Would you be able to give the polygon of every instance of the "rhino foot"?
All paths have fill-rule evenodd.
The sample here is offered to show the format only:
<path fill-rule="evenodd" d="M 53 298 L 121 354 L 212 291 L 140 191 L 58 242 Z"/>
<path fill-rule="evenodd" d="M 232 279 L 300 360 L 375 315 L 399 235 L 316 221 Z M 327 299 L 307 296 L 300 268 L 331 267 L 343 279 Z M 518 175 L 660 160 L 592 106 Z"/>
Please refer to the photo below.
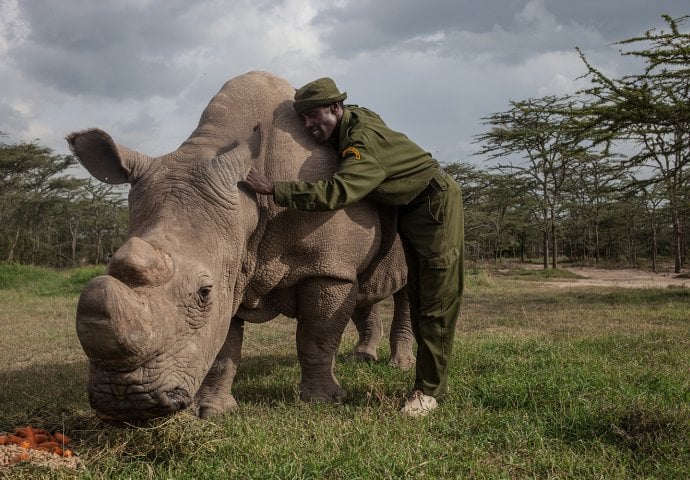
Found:
<path fill-rule="evenodd" d="M 333 383 L 327 386 L 325 385 L 310 385 L 300 384 L 300 400 L 307 402 L 333 402 L 337 403 L 342 401 L 346 398 L 347 394 L 345 390 L 341 386 L 336 383 Z"/>
<path fill-rule="evenodd" d="M 238 408 L 238 404 L 233 395 L 230 395 L 221 399 L 207 400 L 205 399 L 199 402 L 195 406 L 195 415 L 202 419 L 206 419 L 229 412 Z"/>
<path fill-rule="evenodd" d="M 357 346 L 354 351 L 354 358 L 359 361 L 368 362 L 372 362 L 377 360 L 378 356 L 375 348 L 361 347 Z"/>
<path fill-rule="evenodd" d="M 410 352 L 409 354 L 398 354 L 391 356 L 389 363 L 390 366 L 397 368 L 403 371 L 407 371 L 413 367 L 415 363 L 415 359 L 414 355 Z"/>

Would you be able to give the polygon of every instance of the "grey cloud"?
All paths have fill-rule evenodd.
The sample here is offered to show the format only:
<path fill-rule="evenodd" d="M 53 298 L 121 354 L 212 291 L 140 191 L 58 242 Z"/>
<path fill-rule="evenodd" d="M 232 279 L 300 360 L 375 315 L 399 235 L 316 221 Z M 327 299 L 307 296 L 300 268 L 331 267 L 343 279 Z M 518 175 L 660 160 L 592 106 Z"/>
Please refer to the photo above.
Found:
<path fill-rule="evenodd" d="M 143 132 L 147 132 L 147 135 L 160 129 L 162 119 L 153 117 L 148 111 L 140 110 L 136 115 L 121 123 L 119 128 L 122 133 L 130 135 L 139 135 Z"/>
<path fill-rule="evenodd" d="M 528 0 L 484 0 L 479 8 L 477 1 L 467 0 L 429 0 L 422 2 L 415 0 L 376 1 L 362 0 L 352 0 L 343 7 L 330 7 L 322 9 L 314 19 L 314 23 L 328 28 L 327 40 L 336 53 L 344 54 L 390 46 L 402 41 L 447 30 L 463 30 L 473 32 L 489 31 L 497 24 L 509 29 L 514 12 L 522 9 Z"/>
<path fill-rule="evenodd" d="M 93 95 L 116 99 L 128 97 L 145 98 L 154 94 L 164 96 L 176 94 L 191 77 L 191 72 L 180 71 L 162 60 L 135 58 L 129 48 L 114 45 L 100 52 L 83 52 L 79 54 L 58 48 L 49 48 L 29 42 L 16 49 L 16 63 L 27 77 L 65 93 L 76 95 Z"/>
<path fill-rule="evenodd" d="M 170 1 L 143 8 L 126 7 L 124 3 L 112 2 L 27 0 L 20 3 L 21 13 L 31 26 L 31 33 L 28 39 L 12 51 L 13 60 L 27 78 L 55 87 L 66 93 L 97 95 L 116 99 L 135 95 L 141 98 L 154 94 L 165 96 L 179 91 L 192 77 L 192 73 L 174 65 L 174 56 L 194 51 L 202 39 L 194 40 L 196 23 L 188 20 L 195 14 L 192 2 Z"/>
<path fill-rule="evenodd" d="M 10 105 L 4 102 L 0 102 L 0 132 L 8 135 L 13 138 L 18 132 L 23 132 L 28 127 L 28 123 L 22 114 L 22 113 L 17 110 Z M 0 142 L 2 139 L 0 136 Z"/>
<path fill-rule="evenodd" d="M 582 25 L 593 27 L 602 33 L 608 42 L 615 42 L 639 35 L 651 28 L 663 25 L 662 14 L 666 14 L 676 17 L 690 14 L 690 3 L 686 0 L 584 0 L 573 1 L 553 0 L 544 0 L 545 7 L 558 18 L 565 22 L 576 22 Z"/>
<path fill-rule="evenodd" d="M 422 50 L 449 55 L 479 55 L 487 51 L 491 53 L 497 50 L 504 52 L 504 59 L 516 60 L 537 53 L 550 50 L 571 50 L 576 46 L 603 45 L 634 36 L 661 22 L 661 13 L 668 13 L 674 16 L 690 13 L 686 0 L 659 0 L 653 3 L 646 0 L 584 0 L 576 2 L 559 0 L 486 0 L 481 3 L 469 0 L 429 0 L 425 2 L 414 0 L 382 0 L 375 2 L 367 0 L 352 0 L 342 7 L 324 7 L 312 22 L 324 30 L 324 39 L 331 53 L 344 58 L 350 58 L 362 52 L 401 48 Z M 539 19 L 522 15 L 527 6 L 527 11 L 542 10 L 547 20 L 551 19 L 553 28 L 559 30 L 550 32 L 548 41 L 540 37 L 534 27 L 546 27 L 537 23 Z M 497 41 L 504 39 L 512 40 L 520 34 L 522 41 L 512 44 L 495 46 L 490 37 L 497 34 Z M 444 40 L 424 41 L 424 37 L 444 33 Z M 463 39 L 462 44 L 451 40 Z"/>

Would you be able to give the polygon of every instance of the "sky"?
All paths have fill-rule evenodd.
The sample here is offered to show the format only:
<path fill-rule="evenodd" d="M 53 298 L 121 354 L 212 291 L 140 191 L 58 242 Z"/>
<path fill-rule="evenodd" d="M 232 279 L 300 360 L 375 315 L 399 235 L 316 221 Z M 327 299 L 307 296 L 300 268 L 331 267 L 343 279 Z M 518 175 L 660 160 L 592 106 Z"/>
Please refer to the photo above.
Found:
<path fill-rule="evenodd" d="M 330 76 L 348 96 L 347 102 L 369 107 L 381 115 L 389 126 L 406 134 L 443 163 L 465 162 L 480 163 L 474 138 L 488 129 L 481 118 L 510 109 L 510 101 L 573 93 L 584 86 L 585 68 L 576 47 L 598 68 L 613 78 L 641 71 L 641 65 L 629 56 L 623 56 L 615 42 L 638 36 L 651 28 L 664 28 L 663 13 L 676 18 L 690 13 L 689 0 L 194 0 L 0 0 L 0 130 L 6 143 L 38 141 L 60 155 L 69 153 L 64 137 L 72 131 L 98 126 L 109 133 L 116 142 L 154 157 L 175 150 L 193 131 L 204 108 L 227 80 L 251 70 L 265 70 L 284 78 L 297 87 L 322 76 Z"/>

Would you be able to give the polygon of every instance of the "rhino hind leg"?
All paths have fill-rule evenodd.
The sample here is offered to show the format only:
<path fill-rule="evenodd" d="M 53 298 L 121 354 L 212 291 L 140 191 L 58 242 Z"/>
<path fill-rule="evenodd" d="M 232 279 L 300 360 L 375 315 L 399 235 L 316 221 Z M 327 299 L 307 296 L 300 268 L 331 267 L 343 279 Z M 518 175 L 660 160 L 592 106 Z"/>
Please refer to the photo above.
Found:
<path fill-rule="evenodd" d="M 236 317 L 232 321 L 225 342 L 203 382 L 195 397 L 194 406 L 196 415 L 201 418 L 207 418 L 222 414 L 237 408 L 237 403 L 231 391 L 234 379 L 241 356 L 244 328 L 244 321 Z"/>
<path fill-rule="evenodd" d="M 415 356 L 413 351 L 414 337 L 411 324 L 409 300 L 407 294 L 406 287 L 393 294 L 394 306 L 393 318 L 390 327 L 389 342 L 391 354 L 389 365 L 406 371 L 415 364 Z M 383 336 L 383 326 L 380 311 L 380 302 L 373 305 L 356 309 L 352 318 L 359 335 L 359 339 L 354 351 L 355 359 L 365 361 L 374 361 L 378 360 L 377 348 Z"/>
<path fill-rule="evenodd" d="M 378 360 L 377 348 L 383 335 L 383 331 L 381 319 L 379 312 L 379 304 L 375 304 L 368 306 L 359 308 L 353 313 L 352 320 L 355 325 L 359 335 L 358 343 L 355 347 L 354 352 L 354 358 L 361 361 L 369 362 Z"/>
<path fill-rule="evenodd" d="M 415 363 L 415 356 L 413 350 L 414 340 L 414 336 L 411 323 L 409 300 L 406 287 L 393 294 L 394 304 L 394 313 L 390 331 L 390 346 L 391 352 L 390 365 L 403 370 L 409 370 Z"/>
<path fill-rule="evenodd" d="M 356 296 L 356 287 L 352 283 L 337 279 L 320 277 L 306 280 L 299 287 L 297 330 L 296 334 L 298 359 L 301 367 L 300 398 L 304 401 L 340 401 L 346 397 L 346 392 L 340 385 L 333 372 L 335 357 L 345 328 L 354 311 Z"/>

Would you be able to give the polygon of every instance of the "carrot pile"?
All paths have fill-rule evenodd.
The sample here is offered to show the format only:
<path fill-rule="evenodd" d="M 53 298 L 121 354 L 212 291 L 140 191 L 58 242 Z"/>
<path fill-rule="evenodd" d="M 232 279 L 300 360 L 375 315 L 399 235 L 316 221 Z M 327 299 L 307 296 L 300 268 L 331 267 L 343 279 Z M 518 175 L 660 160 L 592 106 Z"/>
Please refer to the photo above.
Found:
<path fill-rule="evenodd" d="M 29 450 L 33 449 L 48 452 L 62 457 L 69 458 L 73 457 L 73 451 L 65 447 L 72 441 L 69 437 L 60 432 L 56 432 L 52 435 L 45 429 L 26 426 L 27 427 L 16 428 L 13 434 L 4 434 L 0 435 L 0 445 L 17 445 L 26 450 L 14 456 L 9 463 L 16 463 L 30 459 Z"/>

